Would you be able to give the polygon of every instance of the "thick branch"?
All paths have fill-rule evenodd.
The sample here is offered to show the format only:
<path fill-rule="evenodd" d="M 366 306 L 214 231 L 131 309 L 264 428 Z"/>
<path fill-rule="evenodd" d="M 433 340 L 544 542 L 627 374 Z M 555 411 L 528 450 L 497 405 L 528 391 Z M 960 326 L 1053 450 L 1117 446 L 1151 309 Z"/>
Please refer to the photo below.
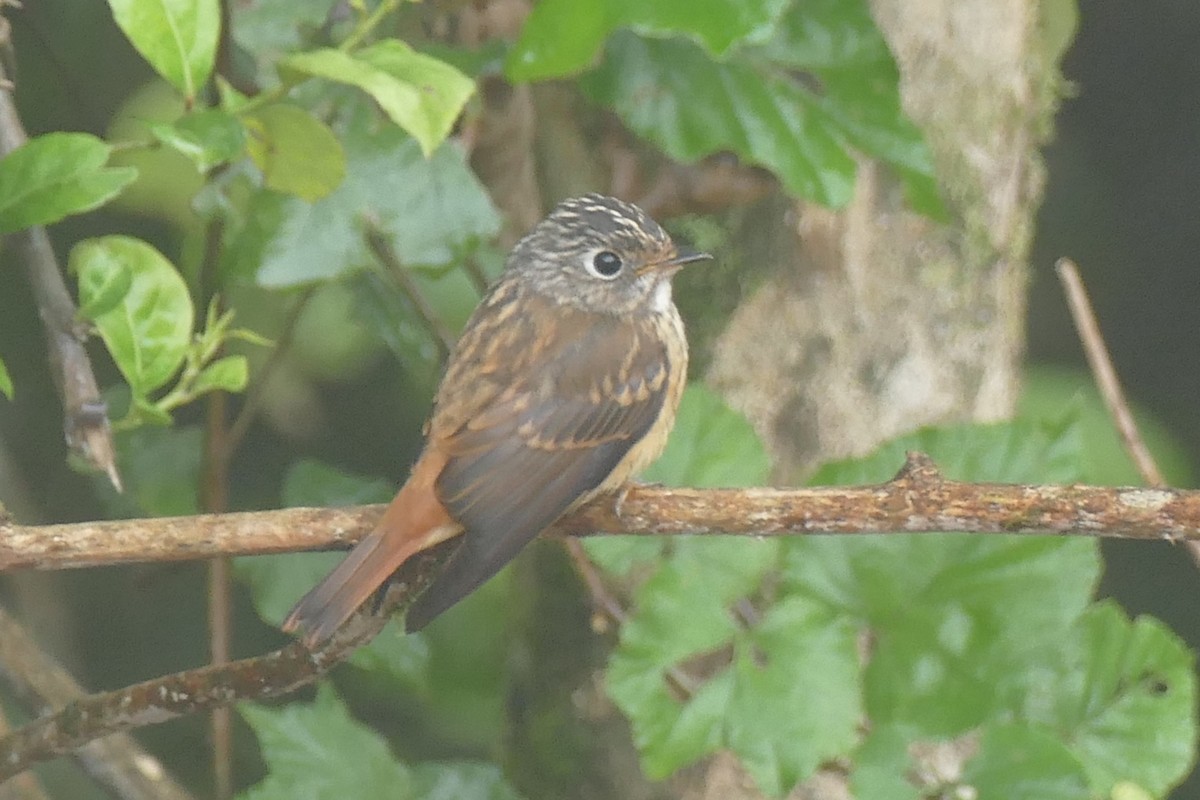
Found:
<path fill-rule="evenodd" d="M 268 699 L 286 694 L 314 681 L 354 651 L 374 638 L 398 609 L 405 607 L 428 584 L 454 548 L 453 540 L 418 555 L 402 566 L 376 606 L 366 605 L 340 628 L 330 641 L 314 652 L 297 642 L 263 656 L 188 670 L 109 692 L 79 698 L 56 713 L 33 722 L 0 739 L 0 783 L 42 761 L 71 752 L 100 737 L 230 705 L 238 701 Z"/>
<path fill-rule="evenodd" d="M 802 489 L 693 490 L 637 487 L 614 502 L 612 497 L 598 499 L 560 521 L 555 530 L 560 534 L 626 533 L 683 534 L 724 533 L 750 535 L 941 531 L 1006 532 L 1052 535 L 1070 533 L 1152 539 L 1200 539 L 1200 492 L 1159 489 L 971 484 L 944 479 L 928 457 L 914 452 L 896 478 L 878 486 Z M 105 735 L 244 700 L 276 697 L 314 680 L 380 631 L 393 611 L 406 606 L 427 583 L 457 544 L 453 539 L 407 562 L 397 573 L 378 606 L 361 609 L 323 648 L 311 653 L 297 642 L 266 656 L 179 673 L 112 692 L 82 698 L 0 740 L 0 780 Z M 377 520 L 381 506 L 350 509 L 305 509 L 150 520 L 33 527 L 0 524 L 0 568 L 50 568 L 275 552 L 343 545 L 356 540 Z"/>
<path fill-rule="evenodd" d="M 874 486 L 791 489 L 676 489 L 635 486 L 623 498 L 618 511 L 612 497 L 599 498 L 559 521 L 555 529 L 558 534 L 721 534 L 754 535 L 964 531 L 1040 535 L 1076 534 L 1143 539 L 1200 540 L 1200 491 L 1116 487 L 988 484 L 966 483 L 945 479 L 925 456 L 913 454 L 894 480 Z M 55 569 L 132 563 L 202 559 L 225 555 L 250 555 L 345 547 L 358 541 L 375 523 L 383 506 L 319 509 L 306 508 L 187 517 L 26 526 L 0 520 L 0 569 Z"/>
<path fill-rule="evenodd" d="M 129 736 L 120 735 L 89 742 L 73 753 L 86 772 L 116 797 L 125 800 L 187 800 L 190 796 L 165 770 L 159 761 L 148 753 Z M 37 642 L 7 614 L 0 610 L 0 673 L 15 690 L 25 706 L 38 713 L 49 713 L 85 696 L 85 692 L 64 669 L 42 651 Z"/>

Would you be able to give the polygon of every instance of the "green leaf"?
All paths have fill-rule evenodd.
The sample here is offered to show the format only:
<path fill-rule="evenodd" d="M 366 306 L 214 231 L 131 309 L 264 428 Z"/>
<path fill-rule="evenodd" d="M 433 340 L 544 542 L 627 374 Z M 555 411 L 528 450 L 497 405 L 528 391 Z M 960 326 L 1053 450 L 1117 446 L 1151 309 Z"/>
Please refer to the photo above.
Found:
<path fill-rule="evenodd" d="M 302 594 L 327 574 L 345 555 L 336 553 L 306 553 L 275 556 L 236 558 L 235 567 L 238 577 L 248 583 L 259 617 L 277 626 Z M 351 474 L 317 461 L 303 460 L 294 464 L 283 478 L 282 499 L 284 507 L 329 507 L 386 502 L 396 490 L 385 481 Z"/>
<path fill-rule="evenodd" d="M 1177 636 L 1155 619 L 1141 618 L 1132 623 L 1116 605 L 1108 600 L 1088 610 L 1069 635 L 1058 642 L 1050 678 L 1044 673 L 1026 702 L 1026 716 L 1057 732 L 1086 771 L 1093 794 L 1108 796 L 1120 782 L 1139 786 L 1153 796 L 1163 796 L 1188 773 L 1195 758 L 1197 726 L 1193 711 L 1196 691 L 1195 657 Z"/>
<path fill-rule="evenodd" d="M 848 485 L 883 482 L 891 479 L 903 465 L 907 451 L 917 451 L 929 454 L 947 477 L 965 481 L 1017 483 L 1071 483 L 1081 480 L 1081 455 L 1084 445 L 1074 414 L 1057 420 L 1018 421 L 991 425 L 961 425 L 923 428 L 911 434 L 889 441 L 864 458 L 831 462 L 821 467 L 810 480 L 810 485 Z"/>
<path fill-rule="evenodd" d="M 764 447 L 749 423 L 743 416 L 729 408 L 718 395 L 700 384 L 694 383 L 686 387 L 666 451 L 643 475 L 647 481 L 671 486 L 712 487 L 760 486 L 769 476 L 770 462 Z M 590 557 L 611 573 L 625 574 L 636 565 L 659 558 L 666 544 L 658 537 L 633 536 L 585 537 L 583 543 Z"/>
<path fill-rule="evenodd" d="M 71 251 L 69 268 L 78 278 L 81 305 L 89 307 L 118 279 L 113 276 L 125 269 L 131 276 L 131 285 L 117 306 L 95 317 L 95 325 L 135 396 L 144 397 L 167 382 L 179 368 L 189 345 L 194 319 L 194 311 L 186 284 L 171 263 L 153 247 L 138 239 L 120 236 L 107 236 L 79 242 Z"/>
<path fill-rule="evenodd" d="M 207 365 L 196 378 L 191 391 L 197 395 L 212 391 L 224 391 L 236 393 L 244 390 L 248 381 L 248 363 L 245 356 L 235 355 L 221 358 Z"/>
<path fill-rule="evenodd" d="M 282 499 L 285 507 L 332 507 L 369 504 L 388 502 L 397 489 L 384 480 L 351 474 L 321 462 L 310 460 L 300 460 L 291 467 L 285 476 L 282 491 Z"/>
<path fill-rule="evenodd" d="M 690 36 L 716 56 L 721 56 L 742 39 L 766 35 L 789 3 L 785 0 L 699 0 L 687 3 L 642 2 L 638 0 L 544 0 L 534 6 L 507 61 L 506 76 L 516 82 L 540 80 L 573 74 L 583 69 L 594 59 L 608 35 L 620 27 L 631 27 L 644 34 L 656 36 L 679 34 Z"/>
<path fill-rule="evenodd" d="M 238 710 L 257 736 L 269 772 L 265 779 L 239 796 L 245 800 L 267 800 L 302 797 L 400 797 L 413 796 L 412 777 L 407 766 L 395 760 L 383 739 L 353 717 L 326 683 L 319 687 L 315 702 L 311 704 L 292 703 L 280 709 L 248 704 L 239 705 Z"/>
<path fill-rule="evenodd" d="M 125 493 L 106 492 L 104 496 L 112 515 L 126 517 L 149 516 L 185 516 L 199 512 L 198 488 L 203 447 L 203 431 L 199 425 L 169 427 L 145 426 L 127 431 L 120 431 L 115 436 L 118 464 L 126 489 Z"/>
<path fill-rule="evenodd" d="M 80 319 L 92 320 L 115 309 L 128 294 L 133 284 L 133 271 L 124 263 L 116 263 L 113 268 L 97 275 L 97 283 L 89 292 L 89 296 L 86 302 L 82 302 L 78 312 Z"/>
<path fill-rule="evenodd" d="M 136 49 L 157 72 L 183 94 L 190 101 L 194 100 L 210 76 L 214 64 L 220 29 L 220 0 L 109 0 L 115 21 Z"/>
<path fill-rule="evenodd" d="M 900 105 L 898 69 L 871 16 L 866 0 L 814 0 L 802 3 L 738 5 L 747 18 L 757 15 L 758 26 L 742 39 L 743 46 L 726 51 L 711 47 L 709 53 L 681 39 L 653 41 L 644 37 L 697 32 L 681 19 L 669 25 L 635 25 L 644 38 L 623 31 L 610 37 L 603 65 L 580 81 L 596 100 L 613 108 L 629 126 L 680 160 L 691 160 L 727 149 L 774 172 L 791 193 L 837 207 L 848 201 L 856 167 L 848 151 L 854 148 L 895 168 L 915 208 L 933 216 L 945 215 L 934 176 L 933 157 L 919 130 L 904 115 Z M 572 33 L 549 37 L 548 54 L 556 47 L 575 48 L 575 37 L 604 36 L 613 29 L 602 10 L 599 17 Z M 657 17 L 663 4 L 638 4 L 639 12 Z M 705 11 L 679 4 L 679 13 L 702 18 Z M 731 23 L 724 28 L 731 36 L 740 26 Z M 536 6 L 530 25 L 547 5 Z M 525 56 L 518 46 L 513 59 Z M 520 62 L 510 61 L 510 72 Z"/>
<path fill-rule="evenodd" d="M 47 225 L 72 214 L 82 213 L 103 205 L 137 177 L 137 170 L 131 167 L 104 167 L 113 149 L 98 138 L 84 133 L 49 133 L 32 139 L 0 160 L 0 235 L 17 231 L 35 225 Z"/>
<path fill-rule="evenodd" d="M 851 796 L 868 800 L 877 798 L 891 800 L 922 800 L 917 788 L 907 776 L 912 775 L 914 766 L 910 754 L 911 740 L 904 730 L 888 725 L 872 725 L 868 734 L 853 756 L 850 780 Z"/>
<path fill-rule="evenodd" d="M 921 212 L 937 217 L 946 214 L 937 189 L 931 152 L 919 130 L 902 112 L 899 93 L 899 71 L 883 38 L 874 23 L 866 0 L 814 0 L 793 4 L 776 29 L 776 34 L 755 51 L 777 67 L 809 73 L 820 83 L 817 100 L 845 142 L 895 168 L 904 182 L 911 203 Z"/>
<path fill-rule="evenodd" d="M 876 646 L 865 680 L 867 706 L 873 722 L 908 725 L 927 738 L 954 735 L 1016 705 L 1030 687 L 1031 667 L 1054 652 L 1063 634 L 1086 607 L 1099 575 L 1099 556 L 1094 541 L 1072 538 L 942 534 L 868 537 L 801 537 L 787 540 L 783 581 L 786 590 L 817 599 L 842 614 L 856 618 L 872 631 Z M 864 459 L 826 465 L 813 480 L 822 483 L 872 483 L 884 480 L 896 471 L 906 450 L 921 450 L 932 455 L 948 476 L 975 481 L 1071 482 L 1077 476 L 1081 444 L 1075 425 L 1014 424 L 926 429 L 889 443 Z"/>
<path fill-rule="evenodd" d="M 732 150 L 747 161 L 771 169 L 791 193 L 836 208 L 850 199 L 856 165 L 841 143 L 839 131 L 818 100 L 788 76 L 735 60 L 717 63 L 694 44 L 677 40 L 651 41 L 620 32 L 610 39 L 603 66 L 581 79 L 581 85 L 596 101 L 613 108 L 634 131 L 652 140 L 674 158 L 689 162 L 722 150 Z"/>
<path fill-rule="evenodd" d="M 262 172 L 267 186 L 278 191 L 289 193 L 308 201 L 316 201 L 331 194 L 343 180 L 346 170 L 346 157 L 339 140 L 327 126 L 307 111 L 291 104 L 279 103 L 264 107 L 245 117 L 244 122 L 249 133 L 248 148 L 251 157 Z"/>
<path fill-rule="evenodd" d="M 1079 479 L 1083 482 L 1107 486 L 1137 485 L 1142 481 L 1113 424 L 1112 418 L 1096 388 L 1094 378 L 1087 370 L 1045 366 L 1028 367 L 1022 379 L 1022 393 L 1018 407 L 1018 418 L 1051 422 L 1062 420 L 1065 415 L 1077 420 L 1082 444 L 1082 461 Z M 1137 426 L 1154 458 L 1165 475 L 1168 486 L 1195 486 L 1194 472 L 1186 452 L 1175 435 L 1156 417 L 1134 404 L 1132 410 Z"/>
<path fill-rule="evenodd" d="M 313 204 L 267 192 L 259 192 L 246 215 L 249 223 L 231 246 L 237 260 L 226 268 L 239 272 L 257 268 L 258 283 L 270 287 L 285 287 L 342 277 L 375 262 L 364 239 L 360 219 L 369 218 L 376 229 L 382 231 L 405 266 L 441 265 L 453 261 L 461 251 L 496 232 L 500 219 L 458 148 L 444 145 L 426 160 L 414 141 L 398 130 L 390 128 L 374 132 L 354 128 L 344 136 L 348 159 L 345 181 L 329 196 Z"/>
<path fill-rule="evenodd" d="M 811 776 L 823 761 L 844 755 L 854 746 L 862 714 L 856 632 L 852 624 L 804 598 L 793 597 L 773 607 L 759 625 L 736 647 L 735 680 L 726 719 L 725 739 L 765 793 L 781 797 L 797 783 Z"/>
<path fill-rule="evenodd" d="M 351 54 L 333 48 L 295 54 L 283 60 L 281 67 L 315 77 L 320 77 L 354 86 L 370 94 L 393 121 L 418 141 L 425 156 L 429 157 L 449 133 L 452 126 L 474 89 L 474 82 L 449 64 L 417 52 L 401 41 L 388 38 Z"/>
<path fill-rule="evenodd" d="M 644 476 L 647 481 L 672 486 L 687 486 L 699 488 L 760 486 L 768 478 L 770 471 L 769 456 L 750 423 L 739 413 L 730 408 L 716 393 L 699 383 L 692 383 L 686 388 L 666 450 Z"/>
<path fill-rule="evenodd" d="M 622 629 L 620 645 L 611 659 L 606 677 L 609 693 L 630 719 L 647 774 L 659 778 L 722 746 L 738 754 L 764 791 L 779 794 L 810 774 L 821 761 L 844 752 L 852 745 L 861 712 L 859 690 L 860 670 L 853 627 L 804 598 L 794 597 L 771 608 L 760 621 L 739 625 L 734 607 L 754 592 L 778 553 L 777 542 L 716 539 L 681 543 L 675 556 L 639 590 L 636 612 Z M 671 669 L 678 669 L 697 684 L 685 701 L 676 697 L 671 685 Z"/>
<path fill-rule="evenodd" d="M 233 39 L 242 49 L 242 55 L 257 66 L 260 80 L 269 86 L 278 61 L 284 55 L 301 49 L 315 41 L 324 40 L 337 33 L 330 29 L 341 13 L 341 8 L 334 8 L 328 0 L 251 0 L 231 5 L 232 24 L 229 29 Z"/>
<path fill-rule="evenodd" d="M 1058 738 L 1045 731 L 1018 723 L 987 728 L 982 739 L 979 754 L 967 763 L 961 783 L 975 790 L 972 796 L 982 800 L 1086 800 L 1097 795 L 1090 793 L 1080 764 Z"/>
<path fill-rule="evenodd" d="M 413 765 L 412 772 L 414 796 L 428 800 L 507 800 L 519 800 L 520 796 L 505 782 L 500 769 L 494 765 L 468 762 L 442 762 L 437 764 L 422 763 Z"/>
<path fill-rule="evenodd" d="M 355 797 L 452 798 L 464 800 L 517 800 L 518 796 L 504 781 L 498 769 L 490 765 L 466 762 L 428 763 L 410 767 L 394 758 L 385 740 L 352 717 L 328 685 L 321 685 L 312 704 L 294 703 L 279 709 L 242 703 L 238 709 L 257 736 L 269 773 L 263 781 L 238 796 L 243 800 L 293 800 L 298 797 Z"/>
<path fill-rule="evenodd" d="M 13 398 L 14 388 L 11 376 L 3 360 L 0 358 L 0 393 L 10 400 Z"/>
<path fill-rule="evenodd" d="M 223 111 L 213 110 L 202 110 L 187 115 L 172 124 L 155 124 L 150 126 L 150 131 L 158 140 L 190 159 L 200 173 L 206 173 L 216 166 L 231 162 L 240 156 L 246 145 L 245 130 L 237 118 Z"/>

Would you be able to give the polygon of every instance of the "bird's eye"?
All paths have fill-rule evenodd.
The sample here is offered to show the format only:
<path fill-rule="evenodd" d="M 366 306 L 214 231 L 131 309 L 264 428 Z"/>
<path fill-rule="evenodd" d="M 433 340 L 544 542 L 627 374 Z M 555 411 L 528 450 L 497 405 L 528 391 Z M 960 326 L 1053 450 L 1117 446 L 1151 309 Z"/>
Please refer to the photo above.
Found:
<path fill-rule="evenodd" d="M 595 254 L 591 259 L 589 265 L 589 271 L 598 276 L 607 280 L 615 278 L 619 273 L 623 265 L 622 258 L 610 250 L 604 250 Z"/>

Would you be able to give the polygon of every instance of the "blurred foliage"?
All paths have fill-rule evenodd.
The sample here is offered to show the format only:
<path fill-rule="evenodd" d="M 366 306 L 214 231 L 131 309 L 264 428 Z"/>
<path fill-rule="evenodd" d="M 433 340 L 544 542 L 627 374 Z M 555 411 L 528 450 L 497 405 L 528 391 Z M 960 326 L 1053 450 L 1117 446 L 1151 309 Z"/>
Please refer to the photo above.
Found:
<path fill-rule="evenodd" d="M 112 358 L 111 406 L 128 410 L 117 446 L 130 493 L 95 492 L 112 515 L 196 513 L 203 465 L 195 401 L 213 392 L 261 391 L 263 416 L 281 432 L 244 446 L 229 478 L 236 504 L 252 507 L 385 501 L 414 451 L 438 369 L 437 346 L 416 311 L 422 300 L 450 331 L 461 327 L 480 295 L 473 269 L 494 277 L 503 258 L 492 244 L 502 222 L 452 131 L 471 108 L 476 74 L 503 75 L 513 82 L 565 79 L 669 156 L 686 161 L 726 150 L 771 170 L 794 195 L 836 207 L 852 194 L 857 151 L 891 166 L 918 210 L 940 213 L 929 150 L 900 110 L 896 67 L 862 0 L 541 1 L 509 47 L 492 42 L 474 52 L 431 37 L 415 4 L 354 2 L 253 0 L 231 4 L 230 29 L 222 32 L 218 0 L 109 0 L 116 26 L 159 78 L 126 98 L 104 141 L 89 134 L 49 131 L 0 161 L 0 234 L 39 223 L 90 224 L 84 213 L 105 205 L 165 224 L 168 235 L 85 229 L 69 256 L 82 310 Z M 915 798 L 971 791 L 978 798 L 1162 796 L 1187 772 L 1195 745 L 1193 656 L 1165 626 L 1092 599 L 1101 568 L 1095 543 L 1084 539 L 963 535 L 771 539 L 614 537 L 586 542 L 587 551 L 633 608 L 603 673 L 604 686 L 629 721 L 646 775 L 661 779 L 718 750 L 734 752 L 763 791 L 779 797 L 831 760 L 843 767 L 860 798 Z M 507 571 L 420 634 L 405 637 L 395 625 L 361 651 L 308 703 L 240 709 L 258 744 L 266 773 L 244 770 L 245 798 L 357 796 L 504 798 L 549 796 L 535 784 L 509 787 L 520 753 L 507 752 L 509 723 L 523 709 L 508 693 L 525 650 L 514 635 L 522 610 L 520 581 Z M 1080 376 L 1032 375 L 1020 418 L 1009 424 L 922 430 L 864 458 L 825 466 L 815 482 L 875 482 L 891 477 L 908 449 L 924 450 L 960 480 L 1136 482 Z M 673 485 L 750 487 L 767 479 L 770 461 L 749 424 L 701 386 L 689 386 L 667 451 L 645 478 Z M 236 570 L 258 615 L 272 626 L 338 557 L 306 554 L 240 560 Z M 395 406 L 397 439 L 326 411 L 339 392 L 353 397 L 355 409 Z M 922 751 L 940 745 L 969 747 L 964 774 L 923 783 Z M 239 75 L 213 75 L 222 34 Z M 0 361 L 0 394 L 24 388 Z M 387 461 L 364 464 L 354 458 L 369 449 Z"/>

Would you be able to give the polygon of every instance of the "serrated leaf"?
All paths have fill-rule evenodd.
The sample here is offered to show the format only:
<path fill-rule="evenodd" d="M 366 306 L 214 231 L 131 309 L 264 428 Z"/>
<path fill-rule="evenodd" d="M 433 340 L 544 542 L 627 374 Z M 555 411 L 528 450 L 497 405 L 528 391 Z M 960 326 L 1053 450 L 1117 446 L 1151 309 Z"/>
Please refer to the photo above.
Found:
<path fill-rule="evenodd" d="M 412 796 L 412 776 L 407 766 L 394 759 L 385 740 L 353 718 L 328 685 L 319 686 L 315 702 L 311 704 L 292 703 L 280 709 L 248 704 L 238 705 L 238 711 L 256 734 L 269 773 L 264 780 L 238 796 L 244 800 L 267 800 L 302 797 L 365 797 Z"/>
<path fill-rule="evenodd" d="M 193 162 L 199 172 L 206 173 L 214 167 L 234 160 L 241 154 L 246 145 L 244 128 L 237 118 L 223 111 L 213 110 L 202 110 L 187 115 L 172 124 L 155 124 L 150 126 L 151 133 L 161 142 L 187 157 Z"/>
<path fill-rule="evenodd" d="M 14 388 L 11 376 L 3 359 L 0 359 L 0 393 L 10 400 L 13 398 Z"/>
<path fill-rule="evenodd" d="M 117 24 L 136 49 L 157 72 L 177 89 L 190 101 L 194 99 L 210 76 L 215 60 L 221 20 L 219 0 L 108 0 Z"/>
<path fill-rule="evenodd" d="M 686 389 L 664 453 L 642 476 L 647 481 L 671 486 L 712 487 L 733 487 L 762 485 L 770 471 L 769 457 L 749 422 L 740 414 L 728 407 L 718 395 L 700 384 L 692 383 Z M 590 557 L 609 572 L 626 574 L 634 565 L 658 558 L 666 544 L 657 537 L 631 536 L 588 537 L 582 541 Z"/>
<path fill-rule="evenodd" d="M 734 151 L 749 163 L 762 165 L 776 174 L 790 193 L 836 208 L 849 201 L 857 167 L 840 142 L 840 133 L 816 98 L 789 77 L 739 61 L 715 62 L 697 46 L 680 40 L 651 41 L 623 32 L 610 38 L 602 66 L 581 79 L 581 87 L 599 102 L 614 109 L 633 130 L 658 144 L 673 158 L 690 161 L 724 150 Z"/>
<path fill-rule="evenodd" d="M 630 719 L 647 774 L 661 778 L 719 747 L 737 752 L 763 791 L 779 795 L 810 774 L 821 761 L 846 752 L 852 746 L 860 717 L 859 670 L 854 628 L 800 597 L 773 607 L 764 619 L 746 627 L 735 625 L 729 606 L 738 593 L 755 585 L 764 563 L 754 559 L 738 584 L 708 589 L 721 562 L 728 566 L 746 562 L 746 550 L 731 542 L 706 563 L 712 570 L 663 569 L 640 594 L 638 612 L 622 630 L 621 643 L 611 660 L 607 674 L 609 692 Z M 733 662 L 709 668 L 685 701 L 673 697 L 668 667 L 688 672 L 688 657 L 718 653 L 728 647 Z"/>
<path fill-rule="evenodd" d="M 1188 773 L 1195 758 L 1197 725 L 1193 714 L 1196 689 L 1195 657 L 1180 639 L 1156 619 L 1144 618 L 1131 622 L 1115 604 L 1108 600 L 1092 608 L 1080 619 L 1071 634 L 1060 641 L 1050 677 L 1043 673 L 1040 687 L 1027 699 L 1026 716 L 1059 733 L 1086 770 L 1093 793 L 1108 796 L 1120 782 L 1139 786 L 1154 796 L 1162 796 Z"/>
<path fill-rule="evenodd" d="M 814 598 L 861 620 L 872 632 L 877 644 L 866 674 L 866 703 L 873 722 L 907 725 L 926 738 L 953 735 L 1017 704 L 1029 687 L 1032 666 L 1049 654 L 1086 606 L 1099 575 L 1099 557 L 1094 541 L 1062 537 L 1012 537 L 968 534 L 863 537 L 798 537 L 785 542 L 784 588 Z M 839 462 L 821 469 L 813 480 L 825 483 L 873 483 L 889 478 L 903 461 L 903 452 L 912 449 L 928 452 L 950 477 L 978 481 L 1070 481 L 1077 475 L 1081 443 L 1075 425 L 1012 423 L 993 426 L 962 426 L 924 430 L 889 443 L 862 460 Z"/>
<path fill-rule="evenodd" d="M 427 158 L 443 142 L 474 88 L 474 82 L 449 64 L 418 52 L 399 40 L 386 39 L 351 54 L 335 49 L 322 49 L 292 55 L 281 61 L 281 67 L 315 77 L 320 77 L 354 86 L 368 93 L 394 122 L 414 137 Z"/>
<path fill-rule="evenodd" d="M 862 713 L 860 689 L 861 676 L 854 625 L 805 598 L 793 597 L 771 608 L 763 620 L 737 645 L 734 686 L 725 723 L 725 743 L 740 759 L 765 793 L 776 796 L 787 794 L 796 783 L 811 776 L 822 762 L 847 754 L 855 744 Z"/>
<path fill-rule="evenodd" d="M 284 103 L 276 103 L 264 107 L 245 117 L 244 122 L 249 134 L 247 148 L 252 159 L 262 172 L 267 186 L 312 202 L 328 196 L 341 184 L 346 172 L 346 157 L 340 141 L 324 123 L 300 107 Z"/>
<path fill-rule="evenodd" d="M 321 685 L 312 704 L 293 703 L 279 710 L 245 703 L 238 708 L 257 736 L 269 773 L 263 781 L 238 796 L 243 800 L 293 800 L 298 797 L 391 797 L 457 800 L 517 800 L 518 795 L 505 783 L 499 770 L 491 765 L 467 762 L 427 763 L 411 766 L 395 759 L 384 739 L 353 718 L 328 685 Z"/>
<path fill-rule="evenodd" d="M 647 35 L 662 36 L 679 34 L 692 37 L 715 55 L 722 56 L 742 39 L 766 34 L 789 3 L 785 0 L 700 0 L 688 3 L 649 3 L 638 0 L 544 0 L 533 7 L 507 60 L 505 72 L 508 78 L 516 82 L 541 80 L 573 74 L 584 68 L 594 59 L 608 35 L 619 28 L 629 27 Z"/>
<path fill-rule="evenodd" d="M 221 358 L 207 365 L 196 378 L 192 388 L 196 395 L 212 391 L 224 391 L 236 393 L 244 390 L 248 381 L 248 363 L 245 356 L 235 355 Z"/>
<path fill-rule="evenodd" d="M 416 142 L 398 130 L 390 128 L 374 132 L 355 130 L 346 133 L 347 177 L 333 194 L 311 204 L 264 191 L 256 197 L 247 215 L 249 225 L 232 245 L 237 262 L 226 267 L 242 273 L 241 263 L 256 269 L 260 285 L 279 288 L 346 276 L 373 262 L 359 221 L 365 217 L 384 234 L 405 267 L 447 264 L 470 245 L 495 233 L 499 226 L 499 217 L 458 149 L 449 145 L 439 148 L 429 160 L 423 158 Z"/>
<path fill-rule="evenodd" d="M 1046 731 L 1019 724 L 1007 724 L 988 728 L 984 731 L 978 755 L 967 763 L 961 782 L 974 790 L 972 795 L 980 800 L 1084 800 L 1096 796 L 1089 791 L 1082 767 L 1060 740 Z"/>
<path fill-rule="evenodd" d="M 131 167 L 104 167 L 111 153 L 111 147 L 96 137 L 81 133 L 50 133 L 32 139 L 0 160 L 0 235 L 17 231 L 31 226 L 51 224 L 67 216 L 92 210 L 110 200 L 137 177 L 137 170 Z"/>
<path fill-rule="evenodd" d="M 130 237 L 108 236 L 79 242 L 70 254 L 70 270 L 78 276 L 80 300 L 85 307 L 92 304 L 114 280 L 113 274 L 126 270 L 132 277 L 131 285 L 117 306 L 94 318 L 96 327 L 135 396 L 143 398 L 166 383 L 180 367 L 190 341 L 194 319 L 194 310 L 186 284 L 169 260 L 147 243 Z"/>

